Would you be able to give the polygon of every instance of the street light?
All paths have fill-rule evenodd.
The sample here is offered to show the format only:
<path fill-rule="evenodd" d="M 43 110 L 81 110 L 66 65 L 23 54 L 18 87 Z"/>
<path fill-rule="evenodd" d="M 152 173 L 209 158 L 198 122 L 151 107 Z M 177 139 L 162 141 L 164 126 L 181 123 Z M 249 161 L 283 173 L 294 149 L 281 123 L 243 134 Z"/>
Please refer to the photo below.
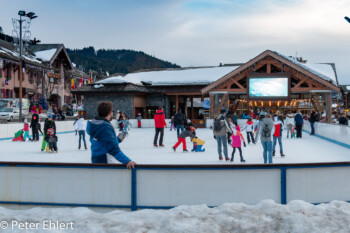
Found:
<path fill-rule="evenodd" d="M 23 121 L 22 106 L 22 71 L 22 50 L 23 46 L 22 35 L 22 24 L 24 20 L 22 20 L 22 17 L 27 17 L 31 20 L 37 17 L 35 14 L 36 13 L 30 12 L 26 14 L 26 12 L 22 10 L 21 9 L 18 13 L 18 14 L 20 17 L 19 21 L 18 19 L 20 32 L 19 38 L 20 36 L 19 45 L 19 53 L 20 51 L 19 66 L 20 83 L 19 90 L 19 118 L 21 123 Z"/>
<path fill-rule="evenodd" d="M 350 23 L 350 18 L 346 16 L 344 17 L 346 21 Z"/>

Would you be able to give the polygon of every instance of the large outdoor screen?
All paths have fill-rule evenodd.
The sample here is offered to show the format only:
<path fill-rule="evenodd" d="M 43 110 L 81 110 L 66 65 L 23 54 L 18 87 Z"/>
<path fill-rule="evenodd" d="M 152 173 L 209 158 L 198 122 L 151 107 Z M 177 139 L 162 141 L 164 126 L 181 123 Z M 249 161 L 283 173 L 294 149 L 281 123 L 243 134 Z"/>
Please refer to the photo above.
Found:
<path fill-rule="evenodd" d="M 275 98 L 277 97 L 288 98 L 288 77 L 260 77 L 256 78 L 254 77 L 250 77 L 249 80 L 249 97 L 254 98 Z"/>

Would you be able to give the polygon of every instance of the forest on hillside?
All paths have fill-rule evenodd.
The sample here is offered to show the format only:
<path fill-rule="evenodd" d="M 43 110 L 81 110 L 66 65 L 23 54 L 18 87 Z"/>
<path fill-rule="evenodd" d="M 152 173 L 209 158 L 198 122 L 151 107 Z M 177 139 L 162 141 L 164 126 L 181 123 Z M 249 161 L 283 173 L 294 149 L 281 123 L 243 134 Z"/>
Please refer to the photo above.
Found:
<path fill-rule="evenodd" d="M 101 70 L 112 74 L 116 73 L 125 74 L 140 70 L 146 69 L 167 68 L 180 68 L 180 66 L 157 58 L 153 56 L 147 54 L 141 51 L 128 50 L 124 49 L 119 50 L 105 49 L 95 50 L 94 47 L 88 47 L 81 49 L 66 49 L 73 63 L 77 64 L 77 67 L 82 66 L 87 73 L 90 69 L 97 71 Z"/>

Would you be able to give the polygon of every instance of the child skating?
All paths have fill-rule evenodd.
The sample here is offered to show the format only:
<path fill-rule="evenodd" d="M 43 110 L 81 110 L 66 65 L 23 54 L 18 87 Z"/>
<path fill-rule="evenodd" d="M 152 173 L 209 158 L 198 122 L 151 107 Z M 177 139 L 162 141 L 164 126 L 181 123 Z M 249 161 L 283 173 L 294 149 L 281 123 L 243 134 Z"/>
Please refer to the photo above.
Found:
<path fill-rule="evenodd" d="M 191 140 L 193 143 L 193 147 L 192 152 L 205 152 L 205 150 L 206 149 L 202 148 L 205 143 L 205 141 L 198 138 L 192 138 Z"/>
<path fill-rule="evenodd" d="M 22 129 L 24 132 L 23 141 L 26 141 L 27 137 L 30 142 L 31 140 L 31 139 L 29 135 L 29 125 L 26 118 L 25 120 L 24 118 L 24 128 Z"/>
<path fill-rule="evenodd" d="M 253 145 L 254 143 L 255 145 L 255 141 L 253 133 L 254 129 L 254 124 L 251 118 L 248 118 L 248 119 L 245 125 L 242 130 L 242 131 L 246 130 L 248 143 L 249 145 L 252 140 Z"/>
<path fill-rule="evenodd" d="M 170 126 L 170 131 L 175 130 L 176 129 L 174 123 L 174 116 L 171 117 Z"/>
<path fill-rule="evenodd" d="M 192 125 L 189 129 L 186 129 L 180 133 L 178 140 L 178 141 L 173 147 L 174 152 L 175 152 L 177 147 L 182 143 L 183 145 L 183 152 L 188 152 L 186 144 L 186 142 L 185 138 L 188 137 L 192 138 L 196 138 L 195 134 L 195 129 Z"/>
<path fill-rule="evenodd" d="M 243 157 L 242 155 L 241 142 L 242 139 L 243 143 L 245 148 L 246 146 L 246 144 L 243 136 L 241 132 L 240 133 L 240 129 L 239 124 L 233 131 L 233 133 L 231 137 L 232 141 L 233 152 L 232 153 L 231 160 L 229 161 L 233 162 L 234 160 L 234 156 L 236 149 L 237 148 L 240 154 L 240 158 L 242 163 L 244 163 L 246 162 Z"/>
<path fill-rule="evenodd" d="M 56 135 L 54 135 L 54 130 L 51 128 L 47 130 L 46 140 L 49 146 L 49 150 L 52 152 L 56 152 L 57 154 L 58 150 L 57 147 L 57 143 L 58 139 Z"/>

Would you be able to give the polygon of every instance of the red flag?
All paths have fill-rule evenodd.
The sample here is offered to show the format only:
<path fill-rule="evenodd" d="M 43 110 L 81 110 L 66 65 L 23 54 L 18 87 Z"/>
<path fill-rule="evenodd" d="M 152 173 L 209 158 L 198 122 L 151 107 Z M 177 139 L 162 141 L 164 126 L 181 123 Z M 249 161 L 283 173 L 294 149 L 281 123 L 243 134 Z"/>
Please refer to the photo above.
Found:
<path fill-rule="evenodd" d="M 79 82 L 79 87 L 82 87 L 83 85 L 83 77 L 81 75 L 80 84 Z"/>

